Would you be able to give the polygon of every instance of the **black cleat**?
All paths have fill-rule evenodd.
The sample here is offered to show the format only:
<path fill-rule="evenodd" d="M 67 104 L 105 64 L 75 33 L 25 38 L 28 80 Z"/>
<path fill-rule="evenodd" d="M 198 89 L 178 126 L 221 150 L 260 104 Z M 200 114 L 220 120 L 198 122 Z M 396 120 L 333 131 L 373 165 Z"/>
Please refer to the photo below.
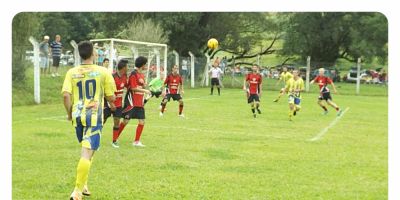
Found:
<path fill-rule="evenodd" d="M 295 112 L 294 110 L 293 115 L 296 116 L 296 111 Z"/>
<path fill-rule="evenodd" d="M 257 109 L 258 114 L 261 114 L 261 110 L 259 109 Z"/>

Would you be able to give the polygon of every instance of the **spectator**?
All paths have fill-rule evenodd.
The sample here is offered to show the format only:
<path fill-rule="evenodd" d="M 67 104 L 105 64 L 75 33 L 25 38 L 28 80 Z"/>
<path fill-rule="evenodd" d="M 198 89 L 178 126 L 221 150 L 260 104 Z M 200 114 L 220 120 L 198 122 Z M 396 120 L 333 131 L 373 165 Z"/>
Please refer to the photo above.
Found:
<path fill-rule="evenodd" d="M 46 74 L 47 68 L 48 68 L 49 46 L 49 36 L 45 35 L 43 40 L 39 45 L 40 64 L 41 72 L 43 75 Z"/>
<path fill-rule="evenodd" d="M 62 44 L 60 41 L 61 40 L 61 36 L 60 35 L 56 35 L 55 37 L 55 41 L 54 41 L 50 44 L 52 57 L 53 61 L 52 68 L 53 68 L 51 76 L 53 77 L 60 76 L 60 75 L 58 72 L 60 61 L 61 56 L 62 52 L 63 45 Z"/>
<path fill-rule="evenodd" d="M 105 57 L 104 47 L 99 47 L 97 50 L 98 57 L 97 61 L 99 66 L 102 66 L 103 61 Z"/>
<path fill-rule="evenodd" d="M 182 77 L 185 79 L 183 80 L 187 79 L 188 71 L 187 60 L 182 60 L 182 64 L 181 68 L 182 72 Z"/>

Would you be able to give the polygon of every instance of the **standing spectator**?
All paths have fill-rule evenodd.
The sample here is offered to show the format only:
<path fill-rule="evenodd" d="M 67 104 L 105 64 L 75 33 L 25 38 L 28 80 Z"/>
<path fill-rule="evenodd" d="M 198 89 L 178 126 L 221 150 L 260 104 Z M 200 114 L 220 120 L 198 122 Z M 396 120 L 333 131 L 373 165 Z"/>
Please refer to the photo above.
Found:
<path fill-rule="evenodd" d="M 220 67 L 223 72 L 225 73 L 225 69 L 227 65 L 227 60 L 226 56 L 224 57 L 222 58 L 224 59 L 222 59 Z"/>
<path fill-rule="evenodd" d="M 182 75 L 184 78 L 184 80 L 187 79 L 188 71 L 187 63 L 188 65 L 187 60 L 182 60 L 182 68 L 181 66 L 182 71 Z"/>
<path fill-rule="evenodd" d="M 59 65 L 62 52 L 63 45 L 62 44 L 60 41 L 61 40 L 61 36 L 60 35 L 56 35 L 55 37 L 55 41 L 54 41 L 50 44 L 51 50 L 51 52 L 53 60 L 52 68 L 53 68 L 51 76 L 53 77 L 60 76 L 60 75 L 58 72 Z"/>
<path fill-rule="evenodd" d="M 39 44 L 40 62 L 41 72 L 43 75 L 46 74 L 46 71 L 48 67 L 48 63 L 49 49 L 49 36 L 45 35 L 47 36 L 44 36 L 44 40 Z"/>
<path fill-rule="evenodd" d="M 105 57 L 105 53 L 104 49 L 106 48 L 103 47 L 98 47 L 97 50 L 98 57 L 97 60 L 97 64 L 100 66 L 102 66 L 103 61 Z"/>

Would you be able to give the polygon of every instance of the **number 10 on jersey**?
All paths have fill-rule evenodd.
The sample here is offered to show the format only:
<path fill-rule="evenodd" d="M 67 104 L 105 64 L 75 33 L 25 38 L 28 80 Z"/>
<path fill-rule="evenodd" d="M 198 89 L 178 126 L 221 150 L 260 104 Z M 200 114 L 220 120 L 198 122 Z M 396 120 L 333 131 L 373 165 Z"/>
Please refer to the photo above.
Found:
<path fill-rule="evenodd" d="M 83 94 L 83 90 L 85 90 L 85 99 L 93 99 L 95 95 L 96 89 L 96 80 L 94 79 L 88 79 L 90 80 L 82 81 L 77 82 L 77 86 L 79 89 L 79 99 L 83 99 L 84 98 Z M 83 81 L 84 83 L 84 88 L 83 85 Z"/>

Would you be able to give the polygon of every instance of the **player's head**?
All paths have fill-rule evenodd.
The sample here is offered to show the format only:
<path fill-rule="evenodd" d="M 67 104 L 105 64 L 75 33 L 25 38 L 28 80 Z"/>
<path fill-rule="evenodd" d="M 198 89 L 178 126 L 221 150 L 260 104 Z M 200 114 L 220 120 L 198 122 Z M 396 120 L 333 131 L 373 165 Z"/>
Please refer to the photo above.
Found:
<path fill-rule="evenodd" d="M 322 76 L 324 75 L 325 69 L 323 68 L 319 68 L 319 75 Z"/>
<path fill-rule="evenodd" d="M 258 72 L 259 67 L 257 66 L 259 65 L 253 65 L 252 68 L 252 72 L 256 73 L 257 72 Z"/>
<path fill-rule="evenodd" d="M 118 63 L 117 65 L 118 71 L 122 73 L 126 73 L 128 68 L 128 60 L 125 59 L 121 59 Z"/>
<path fill-rule="evenodd" d="M 299 74 L 299 71 L 295 69 L 292 71 L 293 76 L 297 78 Z"/>
<path fill-rule="evenodd" d="M 61 36 L 60 35 L 56 35 L 55 38 L 55 39 L 58 43 L 61 39 Z"/>
<path fill-rule="evenodd" d="M 78 45 L 78 49 L 80 57 L 84 60 L 94 59 L 93 58 L 95 57 L 94 52 L 93 44 L 89 41 L 81 41 Z"/>
<path fill-rule="evenodd" d="M 109 59 L 108 58 L 104 58 L 103 61 L 102 66 L 108 68 L 109 64 Z"/>
<path fill-rule="evenodd" d="M 172 68 L 172 73 L 174 74 L 178 74 L 179 68 L 177 65 L 174 65 Z"/>
<path fill-rule="evenodd" d="M 44 41 L 47 41 L 45 42 L 49 41 L 49 36 L 45 35 L 47 36 L 44 36 Z"/>
<path fill-rule="evenodd" d="M 145 68 L 146 63 L 147 65 L 147 58 L 142 56 L 138 56 L 140 57 L 136 58 L 135 62 L 135 66 L 136 68 L 144 70 Z"/>

